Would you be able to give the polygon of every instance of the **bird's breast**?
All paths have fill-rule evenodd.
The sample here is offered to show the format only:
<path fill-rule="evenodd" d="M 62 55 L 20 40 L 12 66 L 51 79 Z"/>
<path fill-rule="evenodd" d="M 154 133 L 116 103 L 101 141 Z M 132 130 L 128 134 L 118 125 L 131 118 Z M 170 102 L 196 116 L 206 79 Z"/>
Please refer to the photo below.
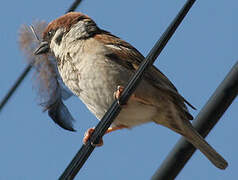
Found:
<path fill-rule="evenodd" d="M 63 63 L 58 66 L 60 74 L 64 82 L 69 89 L 74 92 L 95 115 L 99 119 L 102 117 L 113 102 L 115 100 L 113 95 L 119 85 L 124 87 L 132 73 L 123 67 L 102 55 L 96 54 L 86 54 L 82 55 L 78 54 L 69 54 L 64 57 Z"/>
<path fill-rule="evenodd" d="M 62 63 L 58 67 L 63 80 L 66 86 L 77 95 L 94 115 L 100 120 L 109 108 L 114 101 L 114 93 L 117 89 L 118 86 L 126 86 L 127 82 L 130 78 L 132 76 L 133 72 L 110 59 L 101 52 L 99 54 L 94 48 L 94 53 L 71 53 L 67 52 L 63 57 Z M 122 124 L 126 126 L 131 127 L 143 123 L 148 122 L 154 114 L 156 110 L 155 107 L 150 107 L 133 101 L 129 101 L 125 110 L 124 108 L 116 120 L 115 119 L 115 124 Z"/>

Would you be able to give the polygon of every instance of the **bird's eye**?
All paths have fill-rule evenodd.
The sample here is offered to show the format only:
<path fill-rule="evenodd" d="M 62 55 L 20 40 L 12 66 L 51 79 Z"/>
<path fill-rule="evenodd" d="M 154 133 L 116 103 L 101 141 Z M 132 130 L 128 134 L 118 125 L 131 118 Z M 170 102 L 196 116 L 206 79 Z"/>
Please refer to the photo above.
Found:
<path fill-rule="evenodd" d="M 52 31 L 49 31 L 47 34 L 48 38 L 49 37 L 52 35 Z"/>
<path fill-rule="evenodd" d="M 54 31 L 52 30 L 47 33 L 47 38 L 50 39 L 53 35 Z"/>

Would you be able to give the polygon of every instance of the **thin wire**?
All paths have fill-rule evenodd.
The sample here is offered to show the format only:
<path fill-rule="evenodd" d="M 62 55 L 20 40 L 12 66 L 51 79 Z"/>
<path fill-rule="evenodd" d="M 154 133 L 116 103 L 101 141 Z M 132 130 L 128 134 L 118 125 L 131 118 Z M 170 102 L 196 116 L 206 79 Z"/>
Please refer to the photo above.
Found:
<path fill-rule="evenodd" d="M 130 96 L 133 92 L 141 80 L 145 71 L 155 60 L 159 55 L 169 40 L 192 6 L 195 0 L 188 0 L 186 4 L 183 7 L 175 18 L 167 29 L 160 38 L 147 56 L 140 65 L 139 69 L 136 72 L 130 80 L 128 84 L 124 90 L 119 100 L 121 104 L 125 104 Z M 81 149 L 78 152 L 69 164 L 65 170 L 60 177 L 59 180 L 71 180 L 75 177 L 90 155 L 95 147 L 93 144 L 97 144 L 111 124 L 115 118 L 119 113 L 121 109 L 120 105 L 119 105 L 118 101 L 115 101 L 98 124 L 95 129 L 95 130 L 86 145 L 82 145 Z"/>
<path fill-rule="evenodd" d="M 70 12 L 75 11 L 76 8 L 78 7 L 82 0 L 75 0 L 68 10 L 67 11 L 66 13 Z"/>
<path fill-rule="evenodd" d="M 32 67 L 31 64 L 28 64 L 26 67 L 15 82 L 7 93 L 1 101 L 0 104 L 0 112 L 1 112 L 3 108 L 14 93 L 21 83 L 25 78 L 26 76 L 30 71 Z M 83 0 L 75 0 L 70 7 L 66 12 L 67 13 L 75 10 L 81 2 Z"/>
<path fill-rule="evenodd" d="M 29 26 L 31 30 L 34 35 L 35 39 L 39 42 L 40 42 L 40 40 L 37 34 L 36 33 L 36 32 L 33 26 L 31 25 Z"/>
<path fill-rule="evenodd" d="M 206 104 L 199 113 L 195 119 L 194 128 L 205 138 L 219 120 L 219 119 L 224 113 L 231 104 L 237 95 L 238 89 L 238 61 L 236 63 L 222 82 L 213 94 Z M 187 142 L 185 138 L 181 138 L 174 147 L 160 166 L 160 167 L 155 173 L 152 178 L 152 180 L 166 180 L 175 179 L 176 177 L 194 153 L 196 149 L 193 145 Z"/>
<path fill-rule="evenodd" d="M 8 92 L 4 97 L 2 100 L 0 104 L 0 112 L 8 101 L 9 99 L 13 94 L 17 88 L 24 79 L 31 69 L 31 65 L 29 64 L 23 71 L 14 84 Z"/>

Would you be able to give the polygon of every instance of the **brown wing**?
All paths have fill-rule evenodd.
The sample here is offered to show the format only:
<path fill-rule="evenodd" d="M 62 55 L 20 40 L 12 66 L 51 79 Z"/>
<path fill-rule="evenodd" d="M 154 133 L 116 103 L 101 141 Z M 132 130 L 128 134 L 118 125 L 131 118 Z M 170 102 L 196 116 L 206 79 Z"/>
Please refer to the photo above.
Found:
<path fill-rule="evenodd" d="M 103 33 L 97 34 L 93 37 L 104 44 L 109 48 L 110 48 L 112 53 L 107 55 L 109 56 L 114 60 L 121 65 L 134 71 L 138 69 L 140 63 L 144 60 L 144 56 L 136 49 L 133 46 L 117 37 L 113 35 L 106 31 L 103 31 Z M 174 101 L 174 103 L 178 105 L 180 107 L 187 112 L 188 112 L 186 107 L 184 104 L 184 102 L 190 106 L 191 108 L 195 109 L 195 107 L 193 106 L 181 96 L 178 92 L 176 88 L 164 74 L 158 69 L 153 65 L 150 69 L 146 72 L 144 77 L 154 86 L 159 89 L 168 93 L 173 97 Z M 192 117 L 189 113 L 189 119 L 193 118 Z"/>
<path fill-rule="evenodd" d="M 107 47 L 112 49 L 113 54 L 110 55 L 112 56 L 119 57 L 124 61 L 119 64 L 123 65 L 128 68 L 132 68 L 135 70 L 139 69 L 138 68 L 140 63 L 144 60 L 144 56 L 136 49 L 133 46 L 108 32 L 104 31 L 104 33 L 95 35 L 95 39 L 102 42 L 107 45 Z M 153 65 L 148 73 L 147 71 L 147 76 L 150 76 L 150 79 L 154 81 L 158 81 L 159 84 L 175 91 L 177 91 L 176 87 L 172 84 L 168 78 L 159 70 L 154 66 Z"/>

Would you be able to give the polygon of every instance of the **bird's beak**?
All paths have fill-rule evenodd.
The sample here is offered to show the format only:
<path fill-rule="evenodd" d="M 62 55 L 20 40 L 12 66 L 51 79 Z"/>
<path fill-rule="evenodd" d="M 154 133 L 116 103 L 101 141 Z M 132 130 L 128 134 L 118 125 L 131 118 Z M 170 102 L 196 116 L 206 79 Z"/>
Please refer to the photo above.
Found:
<path fill-rule="evenodd" d="M 37 49 L 35 50 L 34 55 L 38 55 L 46 53 L 49 51 L 49 43 L 45 41 L 42 41 Z"/>

